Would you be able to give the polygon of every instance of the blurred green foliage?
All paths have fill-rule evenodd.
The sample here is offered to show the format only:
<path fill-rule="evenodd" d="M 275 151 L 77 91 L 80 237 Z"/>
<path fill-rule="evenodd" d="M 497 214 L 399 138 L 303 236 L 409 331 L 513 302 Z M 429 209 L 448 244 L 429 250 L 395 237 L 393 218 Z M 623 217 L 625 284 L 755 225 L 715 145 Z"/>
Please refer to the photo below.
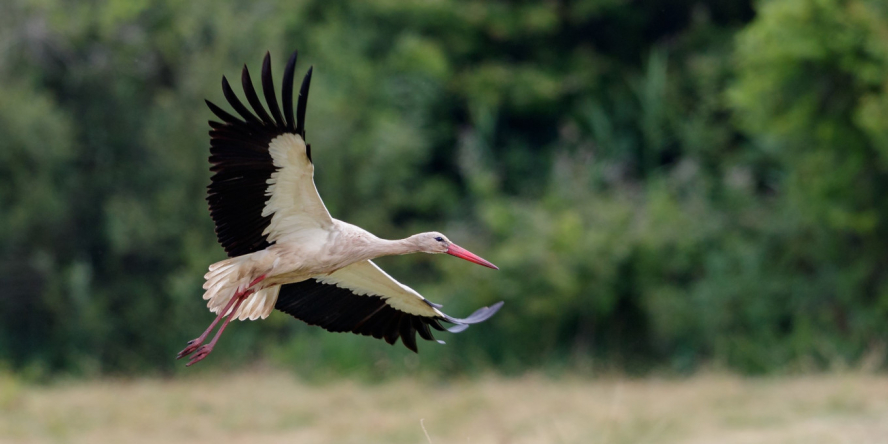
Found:
<path fill-rule="evenodd" d="M 256 73 L 265 50 L 270 50 L 278 73 L 289 51 L 299 48 L 302 69 L 315 65 L 307 125 L 319 189 L 333 215 L 391 239 L 434 228 L 501 266 L 500 273 L 441 257 L 415 256 L 380 259 L 383 268 L 457 315 L 502 299 L 507 304 L 495 318 L 460 335 L 442 337 L 449 345 L 422 344 L 420 356 L 369 338 L 324 332 L 277 313 L 265 321 L 239 324 L 228 332 L 207 366 L 237 366 L 259 357 L 317 375 L 332 369 L 369 375 L 436 369 L 444 374 L 496 369 L 559 368 L 690 371 L 704 364 L 753 373 L 815 369 L 882 356 L 888 325 L 888 5 L 878 0 L 663 1 L 585 0 L 543 2 L 415 1 L 38 1 L 10 0 L 0 6 L 0 361 L 26 375 L 169 372 L 180 367 L 173 355 L 211 319 L 200 298 L 204 267 L 224 257 L 203 200 L 209 176 L 206 97 L 221 104 L 220 75 L 236 76 L 244 61 Z"/>

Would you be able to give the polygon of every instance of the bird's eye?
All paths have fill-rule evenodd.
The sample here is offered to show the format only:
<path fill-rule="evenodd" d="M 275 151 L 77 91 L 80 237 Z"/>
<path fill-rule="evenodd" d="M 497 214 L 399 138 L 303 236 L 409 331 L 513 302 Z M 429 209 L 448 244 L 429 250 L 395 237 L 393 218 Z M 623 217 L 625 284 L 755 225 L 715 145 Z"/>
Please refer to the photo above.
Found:
<path fill-rule="evenodd" d="M 442 237 L 435 237 L 435 240 L 439 242 L 443 242 L 444 241 Z"/>

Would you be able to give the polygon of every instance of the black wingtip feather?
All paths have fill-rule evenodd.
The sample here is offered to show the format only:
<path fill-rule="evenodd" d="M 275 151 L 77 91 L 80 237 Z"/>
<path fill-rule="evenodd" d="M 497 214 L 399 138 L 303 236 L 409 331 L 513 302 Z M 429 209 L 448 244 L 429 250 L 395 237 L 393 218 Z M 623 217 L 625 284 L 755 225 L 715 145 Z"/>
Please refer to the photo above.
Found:
<path fill-rule="evenodd" d="M 425 340 L 434 341 L 434 338 L 428 325 L 415 316 L 412 320 L 413 326 L 419 335 Z"/>
<path fill-rule="evenodd" d="M 300 89 L 300 91 L 297 103 L 296 116 L 297 121 L 295 130 L 305 141 L 305 119 L 308 95 L 313 71 L 313 66 L 309 68 L 309 69 L 303 79 Z"/>
<path fill-rule="evenodd" d="M 380 330 L 384 339 L 388 344 L 393 345 L 395 344 L 400 334 L 400 329 L 399 327 L 404 317 L 403 315 L 396 315 L 393 319 L 386 323 L 383 328 L 380 328 Z"/>
<path fill-rule="evenodd" d="M 256 114 L 262 122 L 264 124 L 268 126 L 273 126 L 274 123 L 259 100 L 258 96 L 254 88 L 246 63 L 243 67 L 241 79 L 243 88 L 248 101 Z"/>
<path fill-rule="evenodd" d="M 222 81 L 223 95 L 229 103 L 242 118 L 246 121 L 258 124 L 259 120 L 251 113 L 246 108 L 240 101 L 232 89 L 226 77 L 223 75 Z"/>
<path fill-rule="evenodd" d="M 208 100 L 204 100 L 212 112 L 218 117 L 225 122 L 229 124 L 242 123 L 239 119 L 226 112 L 216 105 Z"/>
<path fill-rule="evenodd" d="M 275 93 L 271 67 L 270 53 L 266 52 L 262 67 L 262 86 L 267 105 L 270 110 L 275 122 L 278 127 L 284 127 L 285 123 L 282 117 Z"/>
<path fill-rule="evenodd" d="M 415 335 L 415 331 L 412 325 L 412 322 L 409 316 L 402 316 L 400 324 L 400 334 L 402 342 L 406 347 L 415 353 L 418 353 L 418 349 Z"/>
<path fill-rule="evenodd" d="M 297 62 L 298 52 L 294 51 L 287 63 L 284 74 L 282 89 L 282 96 L 286 128 L 290 131 L 296 132 L 296 123 L 293 114 L 293 97 L 294 75 L 296 60 Z"/>

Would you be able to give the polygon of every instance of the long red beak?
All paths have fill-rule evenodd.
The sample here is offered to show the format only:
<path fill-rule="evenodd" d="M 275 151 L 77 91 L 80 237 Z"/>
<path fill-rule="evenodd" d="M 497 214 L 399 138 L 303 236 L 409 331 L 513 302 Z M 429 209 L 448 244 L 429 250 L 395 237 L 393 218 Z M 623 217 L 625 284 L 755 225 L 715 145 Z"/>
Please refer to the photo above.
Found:
<path fill-rule="evenodd" d="M 451 243 L 446 253 L 466 260 L 487 267 L 498 270 L 499 268 L 492 263 L 484 259 L 457 245 Z"/>

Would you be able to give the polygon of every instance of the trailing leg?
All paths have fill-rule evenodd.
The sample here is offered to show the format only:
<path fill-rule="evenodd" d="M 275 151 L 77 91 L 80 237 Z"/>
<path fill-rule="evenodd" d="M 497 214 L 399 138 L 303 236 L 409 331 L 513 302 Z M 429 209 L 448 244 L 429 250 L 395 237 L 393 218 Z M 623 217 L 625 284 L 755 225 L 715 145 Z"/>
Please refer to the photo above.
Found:
<path fill-rule="evenodd" d="M 223 325 L 215 337 L 212 343 L 215 344 L 222 330 L 236 313 L 241 304 L 254 292 L 251 288 L 263 280 L 267 276 L 263 275 L 250 282 L 246 289 L 232 296 L 224 307 L 219 311 L 217 316 L 207 329 L 198 337 L 188 342 L 187 347 L 178 353 L 177 359 L 180 359 L 196 351 L 203 343 L 211 332 L 222 318 L 229 314 L 228 318 Z M 198 361 L 192 361 L 187 365 L 190 365 Z M 229 311 L 233 304 L 235 308 Z"/>
<path fill-rule="evenodd" d="M 248 290 L 244 293 L 231 299 L 236 300 L 234 307 L 231 312 L 231 315 L 226 318 L 210 343 L 203 345 L 196 349 L 196 353 L 186 365 L 186 367 L 190 366 L 202 360 L 210 354 L 221 336 L 221 335 L 234 316 L 237 311 L 246 298 L 250 296 L 253 292 L 253 290 Z"/>
<path fill-rule="evenodd" d="M 209 326 L 198 338 L 188 341 L 187 347 L 178 353 L 177 358 L 178 360 L 194 352 L 205 341 L 209 334 L 215 327 L 218 323 L 228 312 L 231 307 L 240 297 L 236 296 L 231 298 L 227 305 L 219 313 L 212 323 Z"/>

